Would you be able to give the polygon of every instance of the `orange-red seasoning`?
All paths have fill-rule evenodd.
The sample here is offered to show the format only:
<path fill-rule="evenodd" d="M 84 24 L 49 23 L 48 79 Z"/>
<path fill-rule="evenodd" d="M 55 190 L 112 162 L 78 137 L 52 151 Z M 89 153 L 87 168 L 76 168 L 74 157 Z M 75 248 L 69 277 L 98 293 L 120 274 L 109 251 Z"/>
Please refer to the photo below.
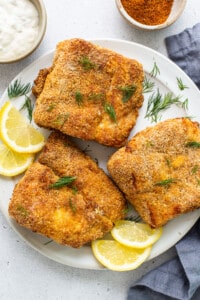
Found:
<path fill-rule="evenodd" d="M 122 5 L 129 15 L 137 21 L 144 24 L 149 25 L 156 25 L 164 23 L 168 17 L 171 11 L 173 0 L 121 0 Z"/>

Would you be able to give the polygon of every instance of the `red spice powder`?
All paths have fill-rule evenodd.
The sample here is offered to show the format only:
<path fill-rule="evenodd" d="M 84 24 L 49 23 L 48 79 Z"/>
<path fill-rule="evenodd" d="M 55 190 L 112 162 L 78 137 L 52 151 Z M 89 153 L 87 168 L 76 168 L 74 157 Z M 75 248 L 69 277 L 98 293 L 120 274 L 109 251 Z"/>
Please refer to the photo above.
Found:
<path fill-rule="evenodd" d="M 124 8 L 129 15 L 137 21 L 144 24 L 149 25 L 156 25 L 164 23 L 168 17 L 171 11 L 173 0 L 121 0 L 121 2 Z"/>

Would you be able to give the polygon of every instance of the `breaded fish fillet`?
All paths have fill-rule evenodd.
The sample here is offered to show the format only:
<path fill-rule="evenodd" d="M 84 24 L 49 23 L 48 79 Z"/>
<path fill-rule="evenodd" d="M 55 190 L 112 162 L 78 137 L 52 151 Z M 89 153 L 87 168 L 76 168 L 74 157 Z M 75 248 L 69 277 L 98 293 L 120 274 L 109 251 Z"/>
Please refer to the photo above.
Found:
<path fill-rule="evenodd" d="M 131 130 L 135 124 L 138 116 L 138 111 L 143 102 L 142 90 L 143 74 L 142 65 L 135 60 L 123 56 L 112 51 L 80 39 L 74 39 L 61 42 L 57 45 L 52 67 L 40 71 L 36 80 L 32 91 L 37 98 L 34 119 L 39 126 L 56 129 L 66 134 L 86 140 L 93 140 L 108 146 L 119 147 L 125 144 Z"/>
<path fill-rule="evenodd" d="M 124 217 L 125 202 L 124 198 L 117 188 L 109 178 L 97 165 L 91 158 L 83 153 L 74 145 L 70 141 L 63 133 L 53 132 L 50 136 L 39 157 L 38 161 L 32 164 L 23 177 L 15 187 L 13 193 L 9 206 L 9 214 L 13 218 L 21 225 L 30 229 L 35 232 L 42 234 L 62 244 L 74 247 L 80 247 L 84 244 L 101 237 L 113 227 L 113 222 Z M 53 188 L 52 184 L 55 184 L 59 179 L 68 176 L 74 180 L 71 184 Z"/>
<path fill-rule="evenodd" d="M 158 227 L 163 225 L 173 218 L 180 214 L 188 212 L 200 207 L 200 132 L 199 125 L 186 118 L 179 118 L 175 119 L 171 119 L 162 122 L 153 127 L 150 127 L 136 134 L 128 144 L 124 147 L 115 152 L 108 162 L 108 169 L 115 182 L 124 193 L 126 197 L 132 204 L 143 220 L 153 227 Z"/>

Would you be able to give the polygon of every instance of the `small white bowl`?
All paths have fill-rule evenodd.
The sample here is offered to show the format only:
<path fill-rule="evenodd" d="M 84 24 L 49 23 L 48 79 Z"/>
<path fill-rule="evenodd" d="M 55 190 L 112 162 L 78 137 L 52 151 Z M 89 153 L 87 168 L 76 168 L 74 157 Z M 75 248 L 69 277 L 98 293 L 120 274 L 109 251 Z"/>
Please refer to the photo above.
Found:
<path fill-rule="evenodd" d="M 156 30 L 164 28 L 172 24 L 179 18 L 182 13 L 184 9 L 186 4 L 186 0 L 174 0 L 170 14 L 165 22 L 161 24 L 157 25 L 146 25 L 141 23 L 137 21 L 128 14 L 124 8 L 121 2 L 121 0 L 115 0 L 117 7 L 121 15 L 133 26 L 139 29 L 150 30 Z"/>
<path fill-rule="evenodd" d="M 11 63 L 16 62 L 23 59 L 31 54 L 40 44 L 43 39 L 44 36 L 46 31 L 47 20 L 47 16 L 45 6 L 43 2 L 43 0 L 28 0 L 33 3 L 36 8 L 38 12 L 39 20 L 39 31 L 37 37 L 34 42 L 31 48 L 27 50 L 27 52 L 10 59 L 5 60 L 0 58 L 0 64 L 5 63 Z"/>

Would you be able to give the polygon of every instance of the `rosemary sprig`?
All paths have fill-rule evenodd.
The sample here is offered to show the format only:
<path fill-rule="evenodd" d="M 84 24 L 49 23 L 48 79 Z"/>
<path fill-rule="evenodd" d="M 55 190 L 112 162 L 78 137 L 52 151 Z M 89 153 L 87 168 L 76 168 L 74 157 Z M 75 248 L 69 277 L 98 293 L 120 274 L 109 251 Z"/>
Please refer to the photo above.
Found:
<path fill-rule="evenodd" d="M 187 142 L 185 145 L 186 147 L 193 148 L 200 148 L 200 142 L 194 141 L 189 141 L 191 142 Z"/>
<path fill-rule="evenodd" d="M 134 85 L 130 85 L 126 86 L 119 87 L 119 88 L 122 92 L 122 102 L 125 103 L 132 97 L 136 90 L 136 86 Z"/>
<path fill-rule="evenodd" d="M 80 91 L 76 91 L 78 92 L 75 92 L 75 99 L 78 105 L 80 106 L 82 104 L 83 100 L 83 95 Z"/>
<path fill-rule="evenodd" d="M 155 186 L 168 186 L 173 183 L 177 183 L 175 182 L 178 180 L 171 178 L 163 180 L 162 180 L 158 182 L 155 183 Z"/>
<path fill-rule="evenodd" d="M 71 184 L 76 178 L 77 177 L 69 176 L 66 176 L 59 178 L 58 181 L 57 181 L 49 186 L 49 188 L 55 188 L 55 189 L 63 187 L 63 186 Z"/>
<path fill-rule="evenodd" d="M 155 85 L 155 82 L 154 82 L 147 78 L 147 76 L 145 76 L 143 83 L 143 93 L 147 93 L 152 92 Z"/>
<path fill-rule="evenodd" d="M 155 77 L 153 78 L 157 77 L 158 74 L 160 74 L 160 70 L 156 62 L 155 61 L 151 72 L 149 73 L 151 77 Z"/>
<path fill-rule="evenodd" d="M 184 102 L 180 101 L 180 96 L 174 97 L 172 93 L 168 93 L 163 96 L 161 94 L 159 90 L 159 88 L 156 93 L 157 94 L 154 93 L 151 95 L 148 101 L 146 114 L 145 117 L 146 118 L 151 118 L 151 122 L 157 122 L 160 118 L 159 113 L 167 109 L 173 104 L 178 105 L 185 109 L 186 109 L 187 105 L 187 98 Z"/>
<path fill-rule="evenodd" d="M 25 101 L 20 110 L 27 109 L 28 113 L 28 118 L 30 122 L 32 121 L 32 117 L 34 105 L 33 106 L 31 100 L 26 94 L 25 97 Z"/>
<path fill-rule="evenodd" d="M 22 85 L 21 80 L 16 79 L 13 84 L 11 84 L 9 85 L 7 90 L 8 96 L 10 99 L 25 95 L 29 92 L 30 92 L 31 88 L 31 83 L 23 84 Z"/>
<path fill-rule="evenodd" d="M 184 85 L 182 79 L 177 77 L 176 77 L 178 86 L 181 91 L 188 88 L 188 86 Z"/>
<path fill-rule="evenodd" d="M 90 70 L 95 68 L 96 66 L 96 64 L 90 61 L 88 57 L 86 56 L 84 56 L 80 58 L 79 63 L 80 63 L 84 70 Z"/>
<path fill-rule="evenodd" d="M 104 105 L 104 109 L 105 111 L 110 117 L 114 122 L 117 122 L 115 109 L 114 108 L 111 103 L 105 102 Z"/>

